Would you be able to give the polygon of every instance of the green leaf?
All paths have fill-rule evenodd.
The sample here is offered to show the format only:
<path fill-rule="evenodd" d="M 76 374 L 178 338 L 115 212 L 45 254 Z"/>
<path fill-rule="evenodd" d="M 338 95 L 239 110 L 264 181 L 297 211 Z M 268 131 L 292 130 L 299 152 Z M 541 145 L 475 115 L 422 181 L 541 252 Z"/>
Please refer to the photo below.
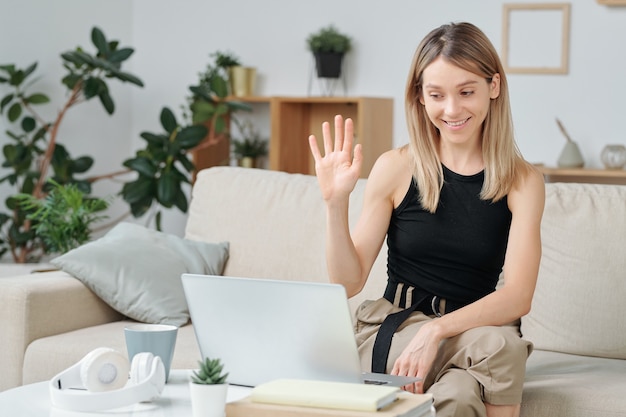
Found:
<path fill-rule="evenodd" d="M 186 213 L 188 209 L 188 204 L 187 197 L 183 191 L 182 188 L 178 188 L 176 195 L 176 197 L 174 203 L 175 205 L 181 212 Z"/>
<path fill-rule="evenodd" d="M 168 107 L 164 107 L 161 112 L 160 117 L 161 124 L 166 131 L 171 134 L 175 130 L 177 129 L 178 125 L 177 121 L 172 111 Z"/>
<path fill-rule="evenodd" d="M 7 94 L 0 102 L 0 113 L 2 113 L 4 109 L 4 107 L 10 103 L 13 99 L 14 98 L 14 94 Z"/>
<path fill-rule="evenodd" d="M 157 193 L 156 197 L 158 202 L 165 207 L 168 208 L 172 207 L 175 201 L 177 193 L 177 189 L 180 188 L 180 183 L 174 173 L 170 171 L 171 172 L 164 172 L 161 176 L 157 181 Z"/>
<path fill-rule="evenodd" d="M 227 126 L 226 122 L 223 117 L 218 117 L 214 119 L 214 131 L 216 134 L 220 134 L 224 132 L 225 131 Z"/>
<path fill-rule="evenodd" d="M 153 134 L 149 132 L 143 132 L 139 135 L 144 139 L 150 144 L 156 145 L 159 146 L 164 146 L 164 144 L 168 141 L 168 137 L 163 135 L 159 135 Z"/>
<path fill-rule="evenodd" d="M 22 107 L 20 103 L 15 103 L 9 108 L 8 115 L 8 119 L 10 122 L 14 122 L 21 116 L 22 112 Z"/>
<path fill-rule="evenodd" d="M 104 91 L 99 94 L 99 97 L 101 102 L 108 114 L 110 114 L 110 115 L 114 113 L 115 107 L 114 103 L 111 97 L 108 92 L 109 91 Z"/>
<path fill-rule="evenodd" d="M 142 81 L 140 79 L 133 75 L 125 72 L 118 72 L 114 75 L 119 79 L 123 81 L 128 82 L 129 82 L 138 86 L 143 87 L 144 85 Z"/>
<path fill-rule="evenodd" d="M 0 70 L 2 70 L 8 73 L 9 74 L 13 74 L 11 73 L 15 72 L 15 66 L 14 64 L 11 64 L 7 65 L 2 65 L 0 66 Z"/>
<path fill-rule="evenodd" d="M 12 73 L 9 81 L 10 85 L 14 86 L 18 86 L 24 81 L 25 75 L 23 71 L 22 70 L 18 70 L 13 73 Z"/>
<path fill-rule="evenodd" d="M 83 173 L 89 170 L 93 166 L 94 160 L 92 157 L 87 156 L 83 156 L 73 160 L 71 164 L 72 172 L 75 173 Z"/>
<path fill-rule="evenodd" d="M 29 116 L 27 116 L 22 119 L 22 121 L 21 125 L 23 130 L 27 133 L 31 132 L 32 131 L 36 128 L 36 123 L 35 119 Z"/>
<path fill-rule="evenodd" d="M 84 84 L 83 92 L 86 99 L 89 99 L 98 95 L 103 91 L 108 90 L 106 84 L 101 79 L 94 77 L 88 77 Z"/>
<path fill-rule="evenodd" d="M 61 56 L 63 59 L 73 64 L 77 67 L 79 67 L 86 64 L 86 62 L 82 59 L 79 56 L 76 51 L 69 51 L 71 52 L 62 53 Z"/>
<path fill-rule="evenodd" d="M 34 94 L 32 94 L 32 95 L 25 98 L 25 101 L 30 104 L 42 104 L 50 102 L 50 100 L 48 96 L 44 94 L 38 93 Z"/>
<path fill-rule="evenodd" d="M 147 177 L 153 177 L 156 175 L 157 169 L 151 160 L 147 158 L 142 157 L 139 157 L 127 160 L 123 164 L 123 165 Z"/>
<path fill-rule="evenodd" d="M 122 189 L 122 194 L 123 198 L 127 203 L 131 204 L 139 202 L 143 199 L 148 198 L 152 199 L 154 195 L 155 185 L 155 181 L 151 178 L 145 177 L 140 175 L 138 179 L 134 181 L 125 184 Z"/>
<path fill-rule="evenodd" d="M 29 66 L 25 71 L 24 69 L 24 78 L 28 77 L 30 74 L 34 72 L 37 66 L 37 62 L 35 62 Z"/>
<path fill-rule="evenodd" d="M 228 85 L 227 80 L 221 77 L 213 77 L 211 81 L 211 88 L 212 90 L 217 96 L 221 98 L 225 98 L 228 94 Z"/>
<path fill-rule="evenodd" d="M 191 173 L 195 168 L 195 166 L 191 160 L 185 155 L 183 153 L 178 159 L 178 160 L 181 164 L 185 168 L 187 172 Z"/>
<path fill-rule="evenodd" d="M 149 210 L 152 205 L 154 197 L 150 195 L 143 198 L 136 202 L 130 204 L 131 212 L 134 218 L 138 218 L 144 215 Z"/>
<path fill-rule="evenodd" d="M 177 134 L 176 139 L 181 149 L 190 149 L 196 146 L 206 137 L 208 133 L 208 129 L 204 126 L 200 125 L 192 125 L 184 128 Z"/>
<path fill-rule="evenodd" d="M 76 84 L 82 80 L 82 78 L 80 75 L 73 73 L 66 75 L 62 80 L 62 82 L 69 90 L 73 89 L 76 85 Z"/>
<path fill-rule="evenodd" d="M 108 61 L 116 63 L 120 63 L 126 60 L 127 59 L 133 54 L 134 50 L 131 48 L 122 48 L 122 49 L 114 51 L 108 56 Z"/>
<path fill-rule="evenodd" d="M 107 44 L 106 38 L 103 32 L 97 27 L 93 27 L 91 37 L 93 43 L 101 54 L 104 55 L 108 54 L 110 52 L 108 42 Z"/>

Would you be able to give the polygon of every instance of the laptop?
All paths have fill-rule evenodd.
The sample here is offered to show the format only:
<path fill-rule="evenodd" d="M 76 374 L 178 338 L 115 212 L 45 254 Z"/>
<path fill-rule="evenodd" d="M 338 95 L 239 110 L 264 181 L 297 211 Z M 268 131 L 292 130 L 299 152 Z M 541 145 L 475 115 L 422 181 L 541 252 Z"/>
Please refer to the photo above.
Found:
<path fill-rule="evenodd" d="M 228 380 L 230 384 L 252 387 L 280 378 L 320 380 L 402 386 L 420 380 L 416 378 L 362 372 L 345 290 L 343 286 L 336 284 L 192 274 L 183 274 L 181 278 L 192 322 L 202 357 L 220 358 L 224 365 L 224 371 L 229 373 Z"/>

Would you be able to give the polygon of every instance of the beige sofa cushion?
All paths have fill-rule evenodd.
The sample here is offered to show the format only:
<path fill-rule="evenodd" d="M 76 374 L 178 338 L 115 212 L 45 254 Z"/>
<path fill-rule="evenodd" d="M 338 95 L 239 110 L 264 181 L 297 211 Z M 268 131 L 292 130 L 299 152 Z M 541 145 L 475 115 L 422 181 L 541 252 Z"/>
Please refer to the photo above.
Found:
<path fill-rule="evenodd" d="M 626 359 L 626 187 L 607 186 L 603 185 L 554 183 L 546 185 L 546 205 L 542 225 L 543 253 L 537 286 L 530 313 L 522 319 L 522 330 L 524 337 L 533 342 L 536 348 L 574 354 Z"/>
<path fill-rule="evenodd" d="M 584 417 L 619 417 L 626 416 L 626 369 L 626 361 L 611 359 L 582 356 L 555 352 L 535 350 L 530 356 L 527 363 L 522 403 L 521 417 L 551 416 Z"/>
<path fill-rule="evenodd" d="M 308 175 L 288 174 L 284 172 L 232 167 L 215 167 L 199 172 L 194 186 L 185 238 L 205 242 L 231 241 L 229 256 L 223 275 L 306 281 L 328 282 L 325 258 L 325 205 L 321 197 L 316 177 Z M 386 283 L 386 248 L 384 244 L 379 256 L 370 273 L 370 277 L 362 292 L 349 301 L 352 312 L 362 300 L 381 297 Z M 365 180 L 358 181 L 350 201 L 350 221 L 353 226 L 362 208 Z"/>

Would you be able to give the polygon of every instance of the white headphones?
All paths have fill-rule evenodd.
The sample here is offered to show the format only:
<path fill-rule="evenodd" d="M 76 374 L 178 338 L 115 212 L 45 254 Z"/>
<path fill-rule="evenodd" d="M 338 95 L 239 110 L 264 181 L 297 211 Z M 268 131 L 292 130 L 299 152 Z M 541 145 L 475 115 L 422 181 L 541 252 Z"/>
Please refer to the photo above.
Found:
<path fill-rule="evenodd" d="M 134 403 L 154 400 L 160 396 L 165 384 L 165 369 L 160 357 L 148 352 L 139 353 L 134 356 L 130 367 L 125 356 L 118 351 L 108 348 L 98 348 L 89 353 L 79 362 L 55 376 L 49 384 L 52 405 L 59 408 L 75 411 L 97 411 L 111 409 L 130 405 Z"/>

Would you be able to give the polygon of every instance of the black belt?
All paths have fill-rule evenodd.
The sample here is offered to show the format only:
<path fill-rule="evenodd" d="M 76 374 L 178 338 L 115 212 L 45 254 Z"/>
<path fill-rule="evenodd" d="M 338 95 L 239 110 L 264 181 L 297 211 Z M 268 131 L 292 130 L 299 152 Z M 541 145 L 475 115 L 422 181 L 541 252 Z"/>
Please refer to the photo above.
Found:
<path fill-rule="evenodd" d="M 415 311 L 420 311 L 427 315 L 441 316 L 440 308 L 444 303 L 444 313 L 451 312 L 463 306 L 456 303 L 451 303 L 427 292 L 405 284 L 402 289 L 397 305 L 405 309 L 395 313 L 389 314 L 383 321 L 377 334 L 372 351 L 372 372 L 381 373 L 386 373 L 387 364 L 392 338 L 394 334 L 402 323 Z M 398 283 L 388 282 L 385 292 L 384 298 L 396 305 L 395 301 Z M 411 291 L 412 301 L 410 306 L 406 309 L 408 291 Z"/>

